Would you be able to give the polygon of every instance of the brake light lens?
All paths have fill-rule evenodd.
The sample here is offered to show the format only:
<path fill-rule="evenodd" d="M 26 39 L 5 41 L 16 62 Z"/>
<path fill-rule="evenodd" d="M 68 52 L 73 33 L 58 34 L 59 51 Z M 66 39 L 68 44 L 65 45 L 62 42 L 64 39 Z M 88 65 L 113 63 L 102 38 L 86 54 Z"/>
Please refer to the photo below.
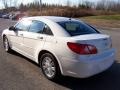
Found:
<path fill-rule="evenodd" d="M 97 52 L 98 52 L 96 47 L 92 45 L 86 44 L 81 44 L 68 42 L 67 44 L 70 49 L 71 50 L 76 53 L 79 54 L 84 55 L 93 54 L 97 54 Z"/>

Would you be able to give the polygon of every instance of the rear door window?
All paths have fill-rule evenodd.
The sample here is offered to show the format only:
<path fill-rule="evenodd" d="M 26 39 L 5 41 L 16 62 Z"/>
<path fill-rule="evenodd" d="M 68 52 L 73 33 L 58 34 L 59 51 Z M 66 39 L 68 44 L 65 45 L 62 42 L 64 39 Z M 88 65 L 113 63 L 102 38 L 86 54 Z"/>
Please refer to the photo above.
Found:
<path fill-rule="evenodd" d="M 53 35 L 53 34 L 49 26 L 47 25 L 45 25 L 43 32 L 43 34 L 49 35 Z"/>

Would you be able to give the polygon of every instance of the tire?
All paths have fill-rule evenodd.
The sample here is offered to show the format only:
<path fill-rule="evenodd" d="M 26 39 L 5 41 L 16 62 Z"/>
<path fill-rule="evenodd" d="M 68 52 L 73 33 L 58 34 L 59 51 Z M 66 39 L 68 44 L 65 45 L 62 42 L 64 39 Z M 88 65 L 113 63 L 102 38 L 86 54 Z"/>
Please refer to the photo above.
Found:
<path fill-rule="evenodd" d="M 4 36 L 3 39 L 3 45 L 6 52 L 10 52 L 11 50 L 9 43 L 9 42 L 6 36 Z"/>
<path fill-rule="evenodd" d="M 42 55 L 40 59 L 41 60 L 40 65 L 43 73 L 46 78 L 53 81 L 57 79 L 59 79 L 60 75 L 61 77 L 60 69 L 58 63 L 55 58 L 54 56 L 49 53 L 46 53 Z"/>

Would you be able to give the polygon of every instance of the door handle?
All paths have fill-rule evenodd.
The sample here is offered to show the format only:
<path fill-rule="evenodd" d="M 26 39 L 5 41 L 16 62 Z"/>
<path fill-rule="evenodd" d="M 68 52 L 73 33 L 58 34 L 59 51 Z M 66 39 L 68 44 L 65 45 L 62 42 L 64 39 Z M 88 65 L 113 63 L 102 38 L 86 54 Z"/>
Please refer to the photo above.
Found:
<path fill-rule="evenodd" d="M 40 36 L 36 37 L 39 39 L 43 39 L 43 37 L 38 37 Z"/>

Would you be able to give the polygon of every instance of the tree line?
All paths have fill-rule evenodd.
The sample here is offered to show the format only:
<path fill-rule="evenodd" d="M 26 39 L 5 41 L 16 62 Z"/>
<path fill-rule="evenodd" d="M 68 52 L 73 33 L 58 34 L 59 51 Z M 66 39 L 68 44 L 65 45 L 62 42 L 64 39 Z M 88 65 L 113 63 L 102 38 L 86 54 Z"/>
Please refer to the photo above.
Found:
<path fill-rule="evenodd" d="M 22 0 L 21 1 L 21 4 L 19 0 L 19 3 L 18 0 L 0 0 L 2 3 L 4 7 L 4 10 L 9 11 L 17 10 L 22 11 L 26 11 L 31 15 L 52 15 L 67 16 L 71 16 L 75 17 L 84 16 L 95 15 L 101 13 L 107 14 L 116 13 L 120 13 L 120 0 L 116 1 L 118 0 L 101 0 L 97 2 L 92 2 L 83 0 L 79 0 L 77 5 L 74 5 L 72 1 L 71 0 L 67 0 L 66 3 L 66 5 L 58 4 L 52 4 L 46 3 L 42 3 L 42 0 L 34 0 L 33 2 L 26 4 L 22 3 L 24 1 Z M 32 11 L 34 12 L 31 12 Z"/>

